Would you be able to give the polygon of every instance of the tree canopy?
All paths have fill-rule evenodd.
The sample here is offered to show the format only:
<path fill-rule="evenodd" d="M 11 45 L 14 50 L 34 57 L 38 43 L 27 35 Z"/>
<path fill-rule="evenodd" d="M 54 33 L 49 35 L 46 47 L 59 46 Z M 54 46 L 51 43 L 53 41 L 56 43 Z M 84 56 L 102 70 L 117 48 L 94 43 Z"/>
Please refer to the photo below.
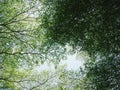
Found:
<path fill-rule="evenodd" d="M 53 42 L 54 43 L 61 43 L 59 44 L 64 45 L 68 44 L 72 46 L 75 51 L 87 51 L 92 59 L 86 63 L 87 76 L 86 76 L 89 80 L 91 84 L 88 84 L 89 90 L 99 90 L 103 89 L 104 90 L 113 89 L 117 89 L 119 88 L 119 84 L 120 72 L 119 74 L 120 65 L 119 67 L 120 61 L 120 28 L 119 30 L 120 22 L 120 15 L 119 17 L 120 11 L 120 1 L 116 0 L 66 0 L 55 0 L 51 1 L 47 1 L 48 8 L 44 14 L 43 23 L 43 28 L 47 29 L 46 34 L 46 38 L 47 36 L 48 40 Z"/>
<path fill-rule="evenodd" d="M 0 0 L 0 89 L 11 89 L 20 90 L 24 89 L 29 90 L 51 90 L 51 88 L 54 90 L 118 90 L 120 86 L 119 84 L 120 80 L 120 1 L 118 0 L 57 0 Z M 61 59 L 62 59 L 69 53 L 79 53 L 81 52 L 86 52 L 89 57 L 84 66 L 84 68 L 82 68 L 77 72 L 62 70 L 57 68 L 55 72 L 52 74 L 49 72 L 44 72 L 40 74 L 36 75 L 32 74 L 33 71 L 31 71 L 35 65 L 48 61 L 52 62 L 57 66 Z M 69 51 L 67 46 L 73 47 Z M 57 82 L 57 84 L 54 83 Z"/>
<path fill-rule="evenodd" d="M 119 16 L 120 10 L 119 4 L 120 2 L 118 0 L 112 1 L 114 0 L 108 0 L 110 1 L 104 0 L 99 1 L 97 0 L 55 0 L 57 1 L 52 0 L 54 1 L 49 1 L 47 2 L 48 6 L 48 8 L 44 14 L 45 14 L 43 18 L 43 28 L 47 29 L 46 33 L 46 37 L 50 39 L 51 41 L 59 43 L 64 45 L 67 43 L 68 43 L 74 47 L 79 46 L 81 46 L 83 51 L 84 49 L 90 53 L 101 53 L 99 52 L 111 53 L 109 52 L 115 53 L 118 55 L 119 52 L 118 51 L 120 43 L 119 42 L 120 37 L 119 34 L 120 33 L 119 26 L 119 21 L 120 17 Z"/>

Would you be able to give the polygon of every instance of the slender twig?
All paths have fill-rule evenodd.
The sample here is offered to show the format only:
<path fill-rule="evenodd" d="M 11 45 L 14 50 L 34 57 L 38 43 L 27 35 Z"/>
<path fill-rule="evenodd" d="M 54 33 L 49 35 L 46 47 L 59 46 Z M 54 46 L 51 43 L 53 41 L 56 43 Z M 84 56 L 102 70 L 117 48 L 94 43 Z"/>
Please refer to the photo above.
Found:
<path fill-rule="evenodd" d="M 7 23 L 3 23 L 6 25 L 9 24 L 13 22 L 14 19 L 15 21 L 15 18 L 27 12 L 33 8 L 35 7 L 35 5 L 33 6 L 28 9 L 21 12 L 17 14 L 6 22 Z"/>
<path fill-rule="evenodd" d="M 5 54 L 12 55 L 21 54 L 19 55 L 24 55 L 27 54 L 25 55 L 30 54 L 42 54 L 38 52 L 17 52 L 13 53 L 7 52 L 0 52 L 0 54 Z"/>
<path fill-rule="evenodd" d="M 49 77 L 43 82 L 31 88 L 30 90 L 32 90 L 41 86 L 42 85 L 43 85 L 51 79 L 55 77 L 56 75 Z"/>

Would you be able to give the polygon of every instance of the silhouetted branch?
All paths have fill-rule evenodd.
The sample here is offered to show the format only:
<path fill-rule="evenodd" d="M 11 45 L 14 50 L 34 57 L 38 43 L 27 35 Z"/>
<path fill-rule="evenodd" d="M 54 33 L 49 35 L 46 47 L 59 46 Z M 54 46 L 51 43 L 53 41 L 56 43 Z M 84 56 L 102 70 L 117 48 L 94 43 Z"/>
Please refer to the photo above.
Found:
<path fill-rule="evenodd" d="M 8 24 L 16 22 L 17 21 L 12 21 L 16 19 L 15 18 L 27 12 L 33 8 L 35 7 L 35 5 L 31 7 L 26 10 L 23 11 L 17 14 L 6 22 L 5 21 L 4 25 L 8 25 Z"/>
<path fill-rule="evenodd" d="M 41 86 L 48 82 L 48 81 L 56 76 L 55 74 L 54 76 L 48 77 L 44 82 L 40 83 L 37 85 L 31 88 L 30 90 L 32 90 Z"/>
<path fill-rule="evenodd" d="M 36 52 L 17 52 L 13 53 L 7 52 L 0 52 L 0 54 L 4 54 L 11 55 L 18 55 L 16 54 L 22 55 L 33 54 L 33 55 L 38 54 L 40 55 L 42 53 Z"/>

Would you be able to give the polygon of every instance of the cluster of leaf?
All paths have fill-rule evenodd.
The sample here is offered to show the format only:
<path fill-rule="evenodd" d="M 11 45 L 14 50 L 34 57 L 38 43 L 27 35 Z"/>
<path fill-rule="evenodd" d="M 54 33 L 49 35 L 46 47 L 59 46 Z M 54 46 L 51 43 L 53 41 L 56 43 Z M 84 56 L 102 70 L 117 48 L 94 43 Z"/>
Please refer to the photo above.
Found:
<path fill-rule="evenodd" d="M 39 57 L 35 59 L 34 58 L 39 55 L 40 56 L 39 52 L 35 49 L 38 47 L 36 43 L 39 41 L 37 37 L 37 30 L 35 30 L 36 26 L 36 18 L 32 18 L 31 15 L 31 13 L 35 12 L 36 10 L 34 3 L 31 3 L 29 6 L 28 3 L 23 0 L 1 0 L 0 3 L 0 89 L 9 89 L 15 88 L 15 83 L 19 83 L 19 79 L 22 79 L 25 75 L 24 71 L 19 71 L 20 66 L 27 68 L 29 64 L 29 66 L 37 61 Z"/>
<path fill-rule="evenodd" d="M 89 88 L 89 90 L 109 90 L 107 89 L 113 90 L 111 89 L 117 90 L 120 86 L 119 87 L 120 77 L 120 1 L 116 0 L 66 0 L 43 0 L 46 7 L 42 20 L 42 28 L 46 30 L 46 34 L 45 36 L 48 40 L 48 42 L 57 43 L 58 43 L 64 46 L 67 44 L 71 45 L 75 51 L 80 50 L 87 51 L 92 59 L 88 62 L 87 62 L 85 70 L 86 70 L 86 78 L 87 76 L 89 82 L 87 87 L 86 85 L 86 90 Z M 87 82 L 86 80 L 86 84 L 87 86 Z M 82 49 L 77 49 L 80 48 Z"/>
<path fill-rule="evenodd" d="M 61 90 L 61 89 L 88 90 L 105 90 L 112 89 L 116 90 L 119 88 L 120 76 L 120 28 L 119 30 L 120 24 L 120 1 L 118 0 L 58 0 L 43 0 L 39 1 L 31 0 L 0 0 L 0 89 L 31 89 L 29 90 L 38 89 L 47 89 L 51 88 Z M 65 49 L 66 44 L 67 45 L 73 47 L 73 52 L 80 51 L 86 51 L 90 55 L 90 59 L 86 62 L 84 70 L 80 71 L 80 73 L 68 72 L 63 72 L 62 75 L 58 74 L 59 79 L 55 88 L 52 87 L 52 83 L 48 82 L 50 78 L 43 80 L 42 79 L 43 83 L 39 82 L 36 78 L 31 78 L 33 77 L 28 78 L 29 74 L 24 71 L 19 71 L 20 65 L 22 66 L 22 69 L 26 68 L 32 64 L 39 63 L 39 61 L 50 60 L 58 64 L 60 58 L 64 57 Z M 38 13 L 40 17 L 35 17 L 36 13 Z M 38 75 L 39 80 L 42 78 Z M 43 73 L 42 75 L 43 77 L 46 78 Z M 53 79 L 51 82 L 55 82 Z"/>
<path fill-rule="evenodd" d="M 119 13 L 119 1 L 115 0 L 116 1 L 110 0 L 111 1 L 101 0 L 102 1 L 94 0 L 84 0 L 86 1 L 80 0 L 74 0 L 76 1 L 70 0 L 54 0 L 52 1 L 48 1 L 47 4 L 47 9 L 44 14 L 42 27 L 45 28 L 46 32 L 46 37 L 50 40 L 57 43 L 64 44 L 68 43 L 71 45 L 76 47 L 77 45 L 82 47 L 83 50 L 87 50 L 90 53 L 94 53 L 103 52 L 107 53 L 108 52 L 114 52 L 118 54 L 117 49 L 118 51 L 119 45 L 119 32 L 120 34 L 119 27 L 119 18 L 120 20 Z"/>
<path fill-rule="evenodd" d="M 46 38 L 44 36 L 44 32 L 39 25 L 40 23 L 39 24 L 40 19 L 37 17 L 43 13 L 40 12 L 43 12 L 41 2 L 40 4 L 39 0 L 1 0 L 0 3 L 0 89 L 16 89 L 18 86 L 22 88 L 22 89 L 26 87 L 21 86 L 21 83 L 25 83 L 26 81 L 27 80 L 23 80 L 27 78 L 26 74 L 28 75 L 31 67 L 32 69 L 34 64 L 35 65 L 44 62 L 45 60 L 54 61 L 52 62 L 57 63 L 60 61 L 56 59 L 59 57 L 61 57 L 62 58 L 60 54 L 60 53 L 64 53 L 64 48 L 60 47 L 57 47 L 61 45 L 54 44 L 56 45 L 52 46 L 52 48 L 50 44 L 46 44 L 42 45 L 42 43 L 46 41 Z M 28 71 L 20 71 L 21 67 L 23 69 L 28 69 Z M 48 51 L 47 47 L 48 48 L 51 47 Z M 29 77 L 29 79 L 28 82 L 30 79 Z"/>

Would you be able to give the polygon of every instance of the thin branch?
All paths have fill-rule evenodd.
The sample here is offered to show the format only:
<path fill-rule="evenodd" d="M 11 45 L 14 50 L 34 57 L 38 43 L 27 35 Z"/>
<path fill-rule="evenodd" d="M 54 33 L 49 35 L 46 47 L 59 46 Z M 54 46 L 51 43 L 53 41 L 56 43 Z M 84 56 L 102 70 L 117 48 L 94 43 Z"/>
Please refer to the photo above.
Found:
<path fill-rule="evenodd" d="M 4 22 L 4 25 L 8 25 L 9 24 L 14 22 L 12 21 L 16 19 L 15 18 L 27 12 L 33 8 L 35 7 L 35 5 L 31 7 L 26 10 L 23 11 L 17 14 L 6 22 L 5 24 Z M 2 25 L 2 24 L 1 23 L 1 25 Z"/>
<path fill-rule="evenodd" d="M 43 85 L 48 82 L 48 81 L 56 76 L 56 75 L 49 77 L 43 82 L 31 88 L 30 90 L 32 90 L 41 86 L 42 85 Z"/>
<path fill-rule="evenodd" d="M 24 31 L 32 31 L 34 30 L 19 30 L 21 31 L 11 29 L 11 28 L 6 25 L 1 25 L 3 26 L 9 30 L 11 31 L 9 32 L 0 32 L 1 33 L 19 33 L 21 35 L 25 35 L 27 36 L 34 37 L 32 35 L 28 34 L 25 33 L 25 34 L 24 33 Z M 20 38 L 16 37 L 19 35 L 14 35 L 10 34 L 10 35 L 15 37 L 16 38 L 20 40 Z"/>
<path fill-rule="evenodd" d="M 11 55 L 17 55 L 18 54 L 23 55 L 32 54 L 36 54 L 40 55 L 42 53 L 36 52 L 17 52 L 13 53 L 7 52 L 0 52 L 0 54 L 4 54 Z"/>
<path fill-rule="evenodd" d="M 30 17 L 26 17 L 18 20 L 14 20 L 10 22 L 9 22 L 6 24 L 4 25 L 9 25 L 10 24 L 19 22 L 24 21 L 29 21 L 33 22 L 35 20 L 28 20 L 26 19 Z"/>
<path fill-rule="evenodd" d="M 22 85 L 21 84 L 22 81 L 21 80 L 19 81 L 15 80 L 11 80 L 8 78 L 0 78 L 0 80 L 4 81 L 11 82 L 19 84 L 22 88 L 28 88 Z"/>
<path fill-rule="evenodd" d="M 9 33 L 7 34 L 15 32 L 16 33 L 23 33 L 28 30 L 23 30 L 21 31 L 4 31 L 0 32 L 1 33 Z"/>
<path fill-rule="evenodd" d="M 1 24 L 2 27 L 4 27 L 9 30 L 13 32 L 16 30 L 13 30 L 5 24 Z"/>

